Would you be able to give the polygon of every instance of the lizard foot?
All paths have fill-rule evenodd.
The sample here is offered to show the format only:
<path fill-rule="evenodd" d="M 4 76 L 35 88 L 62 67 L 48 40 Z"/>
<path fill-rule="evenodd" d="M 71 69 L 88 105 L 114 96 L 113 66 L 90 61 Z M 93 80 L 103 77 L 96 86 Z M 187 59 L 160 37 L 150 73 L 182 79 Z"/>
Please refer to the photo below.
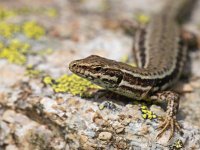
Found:
<path fill-rule="evenodd" d="M 167 116 L 163 122 L 159 125 L 157 129 L 160 130 L 160 131 L 157 136 L 156 139 L 158 139 L 163 135 L 166 130 L 167 132 L 167 128 L 168 129 L 172 130 L 170 131 L 170 135 L 168 140 L 170 140 L 173 136 L 176 129 L 180 132 L 181 131 L 181 127 L 176 119 L 177 118 Z"/>

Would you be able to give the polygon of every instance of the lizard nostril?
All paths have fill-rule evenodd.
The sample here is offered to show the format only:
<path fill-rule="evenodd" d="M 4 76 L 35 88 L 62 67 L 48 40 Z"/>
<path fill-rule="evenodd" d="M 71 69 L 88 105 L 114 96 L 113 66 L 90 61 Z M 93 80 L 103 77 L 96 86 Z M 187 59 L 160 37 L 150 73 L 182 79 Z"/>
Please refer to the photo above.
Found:
<path fill-rule="evenodd" d="M 101 67 L 97 67 L 96 66 L 95 71 L 97 71 L 97 72 L 101 70 Z"/>

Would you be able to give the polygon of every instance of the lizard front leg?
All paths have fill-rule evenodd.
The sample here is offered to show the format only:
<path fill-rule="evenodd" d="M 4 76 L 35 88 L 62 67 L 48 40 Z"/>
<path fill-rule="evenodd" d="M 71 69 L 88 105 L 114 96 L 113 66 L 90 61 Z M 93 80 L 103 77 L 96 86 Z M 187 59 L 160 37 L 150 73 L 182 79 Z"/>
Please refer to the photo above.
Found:
<path fill-rule="evenodd" d="M 172 138 L 176 129 L 179 131 L 181 130 L 181 128 L 179 124 L 176 119 L 176 115 L 178 111 L 179 105 L 179 95 L 176 93 L 172 91 L 162 91 L 157 93 L 153 96 L 151 96 L 151 99 L 155 100 L 156 99 L 162 101 L 166 101 L 167 103 L 167 109 L 166 113 L 167 113 L 165 118 L 163 122 L 158 126 L 158 128 L 160 131 L 158 135 L 157 134 L 157 139 L 161 137 L 166 130 L 168 129 L 172 130 L 170 132 L 169 141 Z"/>

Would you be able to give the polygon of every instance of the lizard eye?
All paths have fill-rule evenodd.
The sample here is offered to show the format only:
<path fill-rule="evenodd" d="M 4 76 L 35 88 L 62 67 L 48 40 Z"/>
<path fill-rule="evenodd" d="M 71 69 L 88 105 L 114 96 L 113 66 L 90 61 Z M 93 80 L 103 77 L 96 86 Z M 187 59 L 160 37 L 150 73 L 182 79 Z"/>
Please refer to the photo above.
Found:
<path fill-rule="evenodd" d="M 97 67 L 96 66 L 95 71 L 97 71 L 97 72 L 101 70 L 101 67 Z"/>
<path fill-rule="evenodd" d="M 77 66 L 75 65 L 77 64 L 74 64 L 73 63 L 72 68 Z"/>

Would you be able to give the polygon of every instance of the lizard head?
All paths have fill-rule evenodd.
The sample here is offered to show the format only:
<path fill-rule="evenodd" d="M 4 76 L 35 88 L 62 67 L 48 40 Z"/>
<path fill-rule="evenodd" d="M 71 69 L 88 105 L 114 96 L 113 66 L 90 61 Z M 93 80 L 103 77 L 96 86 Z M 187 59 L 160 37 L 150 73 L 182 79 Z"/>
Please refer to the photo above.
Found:
<path fill-rule="evenodd" d="M 123 76 L 122 71 L 121 73 L 120 69 L 116 63 L 118 63 L 118 62 L 104 58 L 94 55 L 92 55 L 83 59 L 73 61 L 69 64 L 69 68 L 71 71 L 79 76 L 91 81 L 96 84 L 102 87 L 107 89 L 111 89 L 117 87 L 122 80 Z"/>
<path fill-rule="evenodd" d="M 136 87 L 139 82 L 138 83 L 138 78 L 131 75 L 132 76 L 128 75 L 133 71 L 137 69 L 124 63 L 119 62 L 94 55 L 89 56 L 83 59 L 73 61 L 69 64 L 69 68 L 71 71 L 79 76 L 84 78 L 98 85 L 111 91 L 127 97 L 139 99 L 141 99 L 141 95 L 147 92 L 133 88 L 135 85 Z M 127 80 L 131 80 L 134 84 L 133 85 Z"/>

